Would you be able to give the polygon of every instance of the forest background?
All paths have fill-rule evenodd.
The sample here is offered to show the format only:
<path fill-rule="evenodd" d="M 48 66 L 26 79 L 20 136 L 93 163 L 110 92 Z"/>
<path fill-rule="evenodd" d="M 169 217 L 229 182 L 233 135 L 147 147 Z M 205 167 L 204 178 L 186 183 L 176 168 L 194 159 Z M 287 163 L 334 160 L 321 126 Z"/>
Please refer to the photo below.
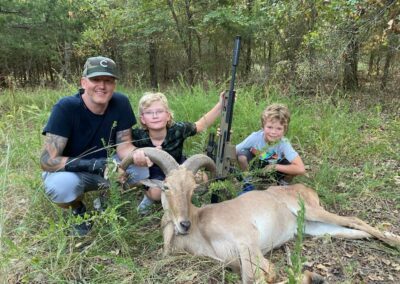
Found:
<path fill-rule="evenodd" d="M 217 1 L 163 0 L 130 1 L 122 0 L 85 0 L 79 1 L 37 0 L 33 1 L 15 0 L 0 0 L 0 87 L 5 88 L 32 86 L 58 86 L 64 83 L 78 82 L 81 68 L 87 57 L 101 54 L 113 58 L 119 65 L 123 83 L 132 86 L 145 85 L 156 88 L 180 81 L 190 86 L 209 81 L 223 81 L 228 78 L 232 49 L 232 40 L 237 35 L 241 35 L 243 40 L 239 73 L 241 81 L 268 86 L 272 83 L 305 94 L 331 93 L 339 89 L 352 90 L 362 87 L 386 88 L 398 81 L 399 71 L 398 56 L 400 43 L 399 2 L 394 0 L 344 0 L 260 1 L 256 0 L 240 1 L 221 0 Z"/>
<path fill-rule="evenodd" d="M 376 227 L 400 234 L 400 151 L 399 51 L 400 45 L 400 1 L 379 1 L 375 0 L 231 1 L 149 0 L 145 1 L 67 0 L 0 0 L 0 147 L 2 154 L 0 161 L 0 283 L 239 283 L 238 276 L 225 269 L 223 264 L 208 259 L 182 254 L 163 257 L 160 221 L 162 210 L 159 205 L 149 217 L 139 217 L 135 209 L 143 194 L 141 190 L 120 193 L 116 187 L 106 211 L 93 217 L 94 228 L 84 240 L 69 236 L 70 225 L 76 221 L 49 201 L 43 192 L 39 159 L 43 139 L 41 132 L 53 105 L 59 98 L 76 92 L 84 63 L 88 56 L 104 55 L 115 59 L 121 71 L 118 90 L 128 95 L 136 114 L 138 100 L 143 92 L 153 89 L 165 92 L 178 120 L 195 121 L 216 102 L 220 90 L 227 88 L 230 78 L 233 42 L 236 35 L 241 35 L 242 43 L 236 86 L 238 96 L 234 112 L 232 140 L 237 143 L 259 127 L 259 115 L 266 104 L 274 102 L 286 103 L 292 111 L 292 119 L 288 137 L 307 165 L 307 174 L 295 180 L 316 189 L 325 207 L 338 214 L 358 216 Z M 320 274 L 331 283 L 398 283 L 400 279 L 399 251 L 374 241 L 346 241 L 323 238 L 318 240 L 305 239 L 301 253 L 306 259 L 300 264 Z M 215 125 L 205 133 L 189 139 L 184 149 L 187 155 L 204 152 L 209 131 L 215 131 Z M 277 266 L 279 280 L 287 277 L 287 264 L 284 250 L 278 249 L 267 255 Z M 87 195 L 90 208 L 97 193 Z M 196 201 L 201 204 L 210 202 L 207 195 Z M 239 189 L 240 184 L 227 185 Z M 294 254 L 293 242 L 288 246 Z"/>

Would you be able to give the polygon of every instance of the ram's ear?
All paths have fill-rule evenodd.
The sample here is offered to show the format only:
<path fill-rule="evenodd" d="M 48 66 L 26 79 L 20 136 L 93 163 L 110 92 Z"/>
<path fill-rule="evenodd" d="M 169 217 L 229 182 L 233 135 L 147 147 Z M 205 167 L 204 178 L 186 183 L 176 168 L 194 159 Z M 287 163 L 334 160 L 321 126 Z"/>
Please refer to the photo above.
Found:
<path fill-rule="evenodd" d="M 146 186 L 151 187 L 157 187 L 162 189 L 164 186 L 164 182 L 160 180 L 154 179 L 144 179 L 139 182 Z"/>

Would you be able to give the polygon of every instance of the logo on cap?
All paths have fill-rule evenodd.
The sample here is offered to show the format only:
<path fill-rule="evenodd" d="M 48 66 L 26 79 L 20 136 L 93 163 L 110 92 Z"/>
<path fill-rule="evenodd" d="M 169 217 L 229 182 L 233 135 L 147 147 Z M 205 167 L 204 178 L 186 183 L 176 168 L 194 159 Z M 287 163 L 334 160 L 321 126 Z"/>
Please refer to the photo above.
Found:
<path fill-rule="evenodd" d="M 106 67 L 108 66 L 108 64 L 107 60 L 101 60 L 100 63 L 101 66 Z"/>

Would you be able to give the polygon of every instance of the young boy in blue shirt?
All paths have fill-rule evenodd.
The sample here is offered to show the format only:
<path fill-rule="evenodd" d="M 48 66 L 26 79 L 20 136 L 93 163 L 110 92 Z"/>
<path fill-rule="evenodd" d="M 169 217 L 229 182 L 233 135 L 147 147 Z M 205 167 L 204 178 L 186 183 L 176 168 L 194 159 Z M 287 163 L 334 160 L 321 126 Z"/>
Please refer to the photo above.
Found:
<path fill-rule="evenodd" d="M 261 116 L 262 129 L 251 134 L 243 141 L 236 146 L 236 150 L 238 158 L 239 165 L 242 171 L 246 171 L 258 169 L 264 174 L 274 172 L 273 177 L 279 185 L 284 185 L 296 175 L 301 175 L 305 173 L 304 163 L 299 155 L 293 148 L 288 139 L 284 137 L 288 130 L 290 119 L 290 113 L 287 107 L 281 104 L 272 104 L 265 109 Z M 252 190 L 254 186 L 245 183 L 244 191 Z"/>

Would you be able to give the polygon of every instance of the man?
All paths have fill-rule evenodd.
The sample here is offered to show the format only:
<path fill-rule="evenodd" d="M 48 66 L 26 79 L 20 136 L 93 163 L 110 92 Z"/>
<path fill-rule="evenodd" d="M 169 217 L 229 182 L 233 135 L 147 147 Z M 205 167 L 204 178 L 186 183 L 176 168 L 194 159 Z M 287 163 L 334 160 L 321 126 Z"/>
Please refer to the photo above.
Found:
<path fill-rule="evenodd" d="M 45 137 L 44 145 L 40 160 L 41 167 L 44 171 L 43 176 L 45 190 L 51 201 L 63 208 L 72 208 L 72 214 L 83 216 L 87 210 L 82 201 L 84 192 L 108 188 L 110 183 L 103 177 L 107 164 L 106 159 L 111 150 L 115 147 L 118 160 L 132 154 L 135 149 L 132 143 L 131 128 L 137 121 L 127 97 L 119 93 L 114 92 L 116 86 L 117 70 L 115 62 L 108 58 L 100 56 L 87 58 L 81 80 L 81 89 L 79 93 L 60 99 L 53 108 L 49 119 L 42 133 Z M 134 165 L 127 170 L 129 184 L 148 177 L 148 167 L 150 162 L 144 155 L 142 150 L 134 153 Z M 87 234 L 91 227 L 88 221 L 74 226 L 75 233 L 81 236 Z"/>

